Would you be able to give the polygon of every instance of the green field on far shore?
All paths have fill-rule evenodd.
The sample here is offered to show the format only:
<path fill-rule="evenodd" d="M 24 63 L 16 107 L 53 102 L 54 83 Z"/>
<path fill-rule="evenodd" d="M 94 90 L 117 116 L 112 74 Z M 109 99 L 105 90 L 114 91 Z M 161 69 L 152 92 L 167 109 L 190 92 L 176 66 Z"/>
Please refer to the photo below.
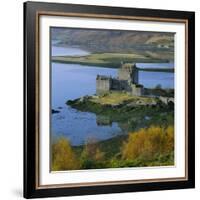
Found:
<path fill-rule="evenodd" d="M 130 63 L 130 62 L 135 63 L 164 63 L 169 62 L 169 60 L 165 60 L 151 57 L 152 56 L 133 53 L 92 53 L 92 54 L 85 56 L 53 56 L 52 58 L 52 62 L 63 63 L 68 63 L 85 65 L 90 66 L 106 67 L 113 68 L 119 68 L 122 64 L 127 62 Z M 146 68 L 145 69 L 141 69 L 139 70 L 146 71 L 150 71 L 169 72 L 174 72 L 174 68 L 167 68 L 163 69 L 159 68 L 154 69 Z"/>

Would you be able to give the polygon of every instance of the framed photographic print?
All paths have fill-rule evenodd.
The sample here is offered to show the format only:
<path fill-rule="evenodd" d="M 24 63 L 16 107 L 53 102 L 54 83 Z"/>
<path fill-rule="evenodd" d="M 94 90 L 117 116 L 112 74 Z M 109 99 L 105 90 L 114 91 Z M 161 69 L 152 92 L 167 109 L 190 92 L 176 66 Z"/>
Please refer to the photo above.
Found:
<path fill-rule="evenodd" d="M 195 125 L 195 86 L 194 73 L 195 47 L 194 24 L 195 16 L 193 12 L 144 9 L 65 4 L 33 2 L 25 2 L 24 7 L 24 197 L 28 198 L 127 192 L 170 189 L 193 188 L 195 184 Z"/>

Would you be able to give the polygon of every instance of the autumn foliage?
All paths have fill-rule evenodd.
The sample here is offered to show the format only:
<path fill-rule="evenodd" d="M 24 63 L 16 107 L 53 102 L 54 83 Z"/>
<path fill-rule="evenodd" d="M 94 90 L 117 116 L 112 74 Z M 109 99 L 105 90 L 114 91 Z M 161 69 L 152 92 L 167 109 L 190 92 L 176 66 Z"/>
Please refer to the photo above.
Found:
<path fill-rule="evenodd" d="M 52 169 L 53 171 L 66 170 L 70 170 L 79 169 L 80 167 L 78 162 L 72 149 L 70 144 L 68 140 L 64 138 L 60 138 L 57 142 L 52 145 Z"/>
<path fill-rule="evenodd" d="M 124 143 L 122 149 L 122 158 L 126 160 L 142 159 L 143 160 L 151 160 L 161 155 L 166 155 L 171 153 L 174 149 L 174 130 L 173 126 L 168 126 L 167 128 L 163 128 L 158 126 L 152 126 L 149 128 L 144 128 L 132 133 L 130 133 L 127 142 Z"/>
<path fill-rule="evenodd" d="M 81 164 L 82 168 L 86 168 L 84 169 L 91 168 L 100 168 L 102 165 L 103 160 L 104 162 L 104 153 L 100 150 L 98 146 L 98 142 L 94 139 L 90 138 L 91 139 L 88 139 L 85 145 L 81 155 Z"/>
<path fill-rule="evenodd" d="M 156 126 L 152 126 L 148 128 L 142 128 L 137 131 L 129 133 L 128 138 L 120 143 L 121 148 L 120 152 L 114 153 L 110 155 L 106 154 L 106 150 L 99 142 L 94 139 L 89 139 L 86 144 L 79 147 L 72 147 L 69 141 L 65 138 L 59 138 L 56 142 L 52 144 L 52 156 L 51 169 L 54 171 L 66 170 L 87 169 L 126 167 L 154 166 L 167 165 L 172 165 L 174 162 L 174 127 L 172 126 L 164 127 Z M 113 143 L 113 146 L 120 144 Z M 112 151 L 112 148 L 109 148 L 109 151 Z"/>

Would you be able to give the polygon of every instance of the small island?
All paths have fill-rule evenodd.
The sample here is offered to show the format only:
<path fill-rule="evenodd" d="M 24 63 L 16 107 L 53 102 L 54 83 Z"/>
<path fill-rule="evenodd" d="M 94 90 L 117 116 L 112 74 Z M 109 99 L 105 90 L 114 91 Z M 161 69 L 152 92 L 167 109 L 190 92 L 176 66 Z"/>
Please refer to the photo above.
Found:
<path fill-rule="evenodd" d="M 133 107 L 149 106 L 158 107 L 162 105 L 163 107 L 172 106 L 174 103 L 173 93 L 173 89 L 169 90 L 158 88 L 152 89 L 144 88 L 144 85 L 139 84 L 138 75 L 138 69 L 135 64 L 129 63 L 125 63 L 127 64 L 122 64 L 122 67 L 118 69 L 118 77 L 105 76 L 101 75 L 97 75 L 96 80 L 96 95 L 90 96 L 85 96 L 78 99 L 72 100 L 67 101 L 67 104 L 80 109 L 82 104 L 99 104 L 99 106 L 104 106 L 116 108 L 121 108 L 122 106 Z M 84 105 L 85 110 L 87 105 Z"/>

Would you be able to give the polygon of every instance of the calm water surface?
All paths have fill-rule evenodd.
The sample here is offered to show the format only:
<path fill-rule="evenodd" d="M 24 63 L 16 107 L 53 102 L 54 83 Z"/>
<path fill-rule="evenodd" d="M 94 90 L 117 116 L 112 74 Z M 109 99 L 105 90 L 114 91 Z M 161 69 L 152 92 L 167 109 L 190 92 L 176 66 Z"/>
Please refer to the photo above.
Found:
<path fill-rule="evenodd" d="M 117 76 L 117 70 L 115 69 L 98 67 L 94 66 L 83 66 L 76 64 L 68 64 L 52 63 L 51 86 L 51 108 L 61 111 L 59 113 L 51 115 L 51 133 L 54 138 L 58 137 L 63 136 L 68 138 L 72 145 L 80 145 L 85 143 L 89 139 L 101 140 L 105 140 L 122 134 L 126 134 L 118 125 L 115 121 L 109 125 L 97 125 L 97 117 L 95 114 L 87 112 L 81 112 L 74 109 L 65 104 L 67 100 L 70 100 L 78 98 L 82 96 L 95 94 L 96 88 L 96 78 L 97 74 L 106 75 Z M 141 71 L 139 74 L 139 82 L 146 87 L 154 87 L 158 84 L 161 84 L 163 88 L 174 88 L 174 73 L 151 72 L 147 72 Z M 71 55 L 75 56 L 86 55 L 90 52 L 85 51 L 75 48 L 68 48 L 58 47 L 52 46 L 52 55 Z M 146 64 L 138 64 L 139 67 L 164 67 L 173 67 L 173 63 L 157 64 L 152 64 L 150 63 Z"/>

